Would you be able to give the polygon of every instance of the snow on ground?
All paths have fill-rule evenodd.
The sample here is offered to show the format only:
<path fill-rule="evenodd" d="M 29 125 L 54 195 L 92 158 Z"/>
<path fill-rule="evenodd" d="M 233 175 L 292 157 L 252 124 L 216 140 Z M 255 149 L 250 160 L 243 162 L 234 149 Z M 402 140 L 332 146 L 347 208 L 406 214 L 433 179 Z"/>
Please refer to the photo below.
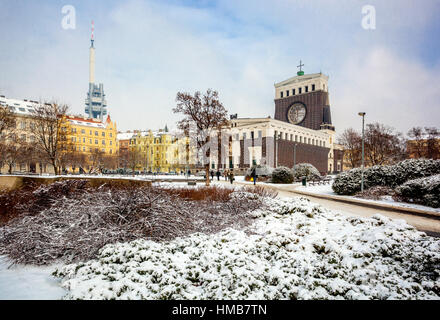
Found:
<path fill-rule="evenodd" d="M 101 250 L 97 259 L 82 263 L 68 265 L 57 269 L 56 275 L 62 278 L 62 286 L 70 291 L 65 299 L 440 299 L 440 240 L 427 236 L 401 220 L 392 220 L 379 215 L 372 218 L 348 217 L 329 211 L 302 198 L 266 199 L 271 210 L 255 210 L 256 223 L 248 230 L 226 230 L 214 235 L 197 234 L 167 242 L 160 243 L 144 240 L 108 245 Z"/>
<path fill-rule="evenodd" d="M 336 194 L 332 189 L 331 185 L 319 185 L 315 186 L 305 186 L 307 187 L 302 186 L 295 188 L 295 190 L 307 192 L 316 194 L 325 195 L 335 196 L 348 198 L 366 202 L 371 202 L 381 204 L 386 204 L 391 205 L 408 208 L 423 210 L 427 211 L 431 211 L 440 213 L 440 208 L 433 208 L 421 205 L 403 202 L 398 202 L 393 200 L 391 196 L 386 196 L 379 200 L 365 199 L 352 196 L 344 196 Z"/>
<path fill-rule="evenodd" d="M 68 292 L 60 286 L 59 279 L 55 278 L 51 275 L 57 266 L 52 266 L 40 267 L 16 265 L 10 267 L 10 262 L 5 256 L 0 256 L 0 300 L 32 300 L 36 299 L 41 300 L 51 300 L 60 299 Z"/>
<path fill-rule="evenodd" d="M 298 186 L 295 190 L 313 193 L 327 195 L 337 195 L 332 189 L 331 185 L 325 184 L 327 185 L 323 185 L 309 186 L 311 185 L 305 186 Z"/>
<path fill-rule="evenodd" d="M 129 175 L 107 174 L 95 174 L 97 175 L 89 174 L 82 174 L 56 175 L 58 176 L 48 174 L 38 175 L 25 175 L 27 174 L 19 175 L 13 175 L 3 174 L 0 176 L 18 176 L 38 178 L 38 177 L 45 178 L 65 177 L 66 178 L 100 178 L 117 179 L 140 180 L 180 180 L 184 181 L 188 179 L 188 177 L 183 175 L 134 175 L 135 176 Z M 203 177 L 191 175 L 189 178 L 191 180 L 204 180 Z"/>

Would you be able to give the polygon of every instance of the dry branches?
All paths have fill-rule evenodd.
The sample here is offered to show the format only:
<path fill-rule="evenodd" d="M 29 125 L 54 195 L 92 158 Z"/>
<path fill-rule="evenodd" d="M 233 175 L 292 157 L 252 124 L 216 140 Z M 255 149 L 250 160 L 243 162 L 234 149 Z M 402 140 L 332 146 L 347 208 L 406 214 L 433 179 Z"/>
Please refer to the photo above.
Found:
<path fill-rule="evenodd" d="M 21 214 L 0 229 L 0 254 L 6 254 L 17 263 L 46 264 L 59 260 L 67 262 L 88 260 L 95 257 L 102 246 L 110 243 L 125 242 L 140 238 L 144 238 L 159 241 L 168 240 L 196 232 L 213 233 L 229 227 L 244 227 L 252 222 L 251 211 L 263 205 L 257 189 L 251 188 L 245 192 L 220 188 L 188 189 L 165 189 L 156 187 L 140 186 L 107 183 L 97 187 L 92 187 L 82 180 L 67 180 L 57 182 L 47 186 L 43 185 L 34 190 L 22 190 L 20 200 L 24 202 L 14 204 L 15 210 Z M 202 192 L 206 197 L 201 197 Z"/>

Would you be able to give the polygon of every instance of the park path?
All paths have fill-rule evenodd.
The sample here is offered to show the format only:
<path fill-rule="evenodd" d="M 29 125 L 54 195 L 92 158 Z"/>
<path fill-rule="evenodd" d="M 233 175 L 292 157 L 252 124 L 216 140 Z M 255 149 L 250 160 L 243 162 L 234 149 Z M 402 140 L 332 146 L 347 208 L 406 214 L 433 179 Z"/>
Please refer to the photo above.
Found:
<path fill-rule="evenodd" d="M 380 214 L 393 219 L 402 219 L 420 231 L 426 232 L 430 236 L 440 237 L 440 217 L 432 217 L 416 215 L 414 214 L 368 207 L 361 204 L 346 203 L 329 199 L 325 199 L 311 195 L 298 194 L 295 190 L 295 186 L 290 185 L 286 186 L 285 185 L 275 186 L 274 185 L 266 186 L 263 184 L 257 184 L 269 188 L 275 189 L 280 197 L 304 197 L 315 203 L 320 204 L 326 208 L 348 216 L 355 216 L 370 217 L 376 214 Z M 248 185 L 253 185 L 240 182 L 236 182 L 233 184 Z"/>

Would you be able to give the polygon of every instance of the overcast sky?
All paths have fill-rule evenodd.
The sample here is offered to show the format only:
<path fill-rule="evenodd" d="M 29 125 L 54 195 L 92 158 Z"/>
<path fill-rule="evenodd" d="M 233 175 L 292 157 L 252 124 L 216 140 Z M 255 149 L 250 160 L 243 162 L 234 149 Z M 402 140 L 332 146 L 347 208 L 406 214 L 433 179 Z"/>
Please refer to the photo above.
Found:
<path fill-rule="evenodd" d="M 40 100 L 55 100 L 68 104 L 73 112 L 84 114 L 84 103 L 88 87 L 88 62 L 91 20 L 95 21 L 96 82 L 103 83 L 111 117 L 117 121 L 119 130 L 173 127 L 180 116 L 172 113 L 177 91 L 204 91 L 209 88 L 219 91 L 220 98 L 230 113 L 238 113 L 239 117 L 265 117 L 274 115 L 274 83 L 295 76 L 300 59 L 305 63 L 305 73 L 323 72 L 328 75 L 333 123 L 339 133 L 347 127 L 361 128 L 361 120 L 357 113 L 365 110 L 367 122 L 379 121 L 405 133 L 413 126 L 440 126 L 440 0 L 406 0 L 369 1 L 351 0 L 307 0 L 155 1 L 130 0 L 126 1 L 62 1 L 0 0 L 0 94 L 12 98 Z M 362 29 L 362 7 L 368 3 L 376 8 L 376 30 Z M 64 5 L 73 5 L 76 13 L 76 28 L 64 30 L 61 23 L 64 15 L 61 11 Z"/>

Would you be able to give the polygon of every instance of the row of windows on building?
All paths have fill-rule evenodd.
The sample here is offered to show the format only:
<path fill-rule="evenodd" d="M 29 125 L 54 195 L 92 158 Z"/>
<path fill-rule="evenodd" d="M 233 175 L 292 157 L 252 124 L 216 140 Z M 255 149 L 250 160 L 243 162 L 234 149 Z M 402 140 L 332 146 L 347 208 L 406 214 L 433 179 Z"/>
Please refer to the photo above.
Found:
<path fill-rule="evenodd" d="M 30 135 L 28 139 L 28 136 L 26 134 L 22 134 L 18 136 L 15 134 L 11 134 L 10 136 L 10 140 L 15 141 L 19 138 L 21 142 L 35 142 L 36 140 L 35 136 L 34 135 Z"/>
<path fill-rule="evenodd" d="M 95 148 L 89 147 L 89 148 L 82 146 L 84 147 L 78 146 L 80 147 L 72 146 L 71 150 L 74 151 L 81 151 L 86 152 L 87 148 L 89 152 L 91 152 L 95 151 L 95 152 L 99 150 L 99 148 Z M 105 149 L 103 147 L 100 151 L 104 153 L 105 153 Z M 109 151 L 109 154 L 113 154 L 113 152 L 111 148 Z"/>
<path fill-rule="evenodd" d="M 77 133 L 77 129 L 76 128 L 72 128 L 71 131 L 71 133 L 75 134 Z M 106 135 L 106 134 L 103 130 L 101 133 L 102 138 L 103 137 L 107 136 Z M 94 135 L 97 136 L 99 136 L 99 132 L 98 131 L 94 131 Z M 81 134 L 85 134 L 85 129 L 81 129 Z M 93 131 L 91 129 L 89 132 L 90 135 L 93 135 Z M 110 131 L 109 136 L 112 137 L 112 133 Z"/>
<path fill-rule="evenodd" d="M 321 140 L 313 138 L 300 136 L 292 134 L 275 131 L 275 137 L 277 137 L 280 139 L 292 141 L 301 143 L 310 144 L 318 146 L 325 147 L 326 144 L 324 140 Z M 251 139 L 255 139 L 255 134 L 252 130 L 250 133 L 250 137 Z M 261 139 L 262 135 L 262 131 L 258 131 L 258 139 Z M 247 134 L 243 132 L 243 140 L 247 139 Z M 237 133 L 235 136 L 235 140 L 239 140 L 239 136 Z"/>
<path fill-rule="evenodd" d="M 275 138 L 277 137 L 280 139 L 297 142 L 301 143 L 314 145 L 322 147 L 326 147 L 326 142 L 323 140 L 321 140 L 313 138 L 300 136 L 287 133 L 279 132 L 275 131 Z"/>
<path fill-rule="evenodd" d="M 138 150 L 138 151 L 142 151 L 146 152 L 148 147 L 151 150 L 151 154 L 153 154 L 154 150 L 154 146 L 149 147 L 149 146 L 145 146 L 141 147 L 139 145 Z M 161 152 L 168 152 L 168 146 L 162 147 L 164 146 L 158 147 L 160 146 L 156 146 L 156 153 Z"/>
<path fill-rule="evenodd" d="M 27 123 L 26 121 L 22 121 L 18 123 L 17 124 L 17 128 L 22 129 L 20 130 L 25 130 L 29 129 L 31 130 L 35 130 L 35 123 L 31 122 Z"/>
<path fill-rule="evenodd" d="M 292 90 L 281 91 L 280 94 L 280 98 L 283 98 L 284 96 L 284 92 L 286 97 L 290 96 L 290 92 L 292 96 L 294 96 L 298 94 L 302 94 L 303 92 L 303 88 L 301 87 L 297 88 L 293 88 Z M 304 93 L 308 93 L 309 91 L 309 87 L 308 85 L 304 87 Z M 315 84 L 312 84 L 311 86 L 311 90 L 312 92 L 316 90 L 316 88 Z M 323 85 L 323 89 L 325 90 L 325 85 Z"/>
<path fill-rule="evenodd" d="M 77 137 L 71 137 L 71 142 L 76 143 L 77 141 Z M 109 142 L 110 147 L 111 146 L 113 145 L 113 141 L 111 139 Z M 105 140 L 102 140 L 101 143 L 102 145 L 106 145 L 106 144 Z M 82 140 L 83 143 L 86 143 L 86 138 L 83 137 Z M 95 144 L 99 144 L 99 140 L 97 139 L 95 139 Z M 89 144 L 93 144 L 92 139 L 89 139 Z M 80 138 L 78 142 L 81 142 L 81 138 Z"/>

